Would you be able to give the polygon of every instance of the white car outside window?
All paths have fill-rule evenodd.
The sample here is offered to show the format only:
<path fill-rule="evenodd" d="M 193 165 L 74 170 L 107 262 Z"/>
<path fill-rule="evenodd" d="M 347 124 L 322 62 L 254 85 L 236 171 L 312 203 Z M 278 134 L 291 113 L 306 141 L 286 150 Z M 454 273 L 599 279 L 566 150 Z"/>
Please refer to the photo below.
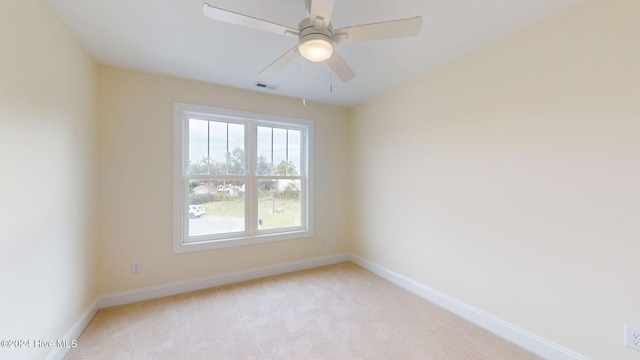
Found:
<path fill-rule="evenodd" d="M 205 214 L 205 210 L 203 206 L 201 205 L 189 205 L 189 216 L 190 218 L 194 218 L 199 217 Z"/>

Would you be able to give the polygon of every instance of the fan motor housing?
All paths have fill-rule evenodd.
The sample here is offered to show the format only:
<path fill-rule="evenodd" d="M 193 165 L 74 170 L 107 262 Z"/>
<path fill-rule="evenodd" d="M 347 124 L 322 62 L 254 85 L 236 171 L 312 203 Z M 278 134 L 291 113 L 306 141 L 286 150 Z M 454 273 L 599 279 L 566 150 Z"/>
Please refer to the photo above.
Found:
<path fill-rule="evenodd" d="M 314 39 L 320 39 L 327 40 L 331 43 L 333 43 L 333 26 L 329 23 L 326 29 L 322 29 L 318 30 L 311 22 L 310 18 L 306 18 L 300 22 L 298 26 L 299 34 L 299 45 L 306 41 Z"/>

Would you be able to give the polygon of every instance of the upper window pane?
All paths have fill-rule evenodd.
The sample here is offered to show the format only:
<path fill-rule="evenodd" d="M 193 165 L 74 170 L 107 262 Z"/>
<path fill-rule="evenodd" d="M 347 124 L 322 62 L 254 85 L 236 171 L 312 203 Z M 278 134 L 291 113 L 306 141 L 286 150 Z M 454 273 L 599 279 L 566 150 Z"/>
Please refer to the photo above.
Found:
<path fill-rule="evenodd" d="M 208 130 L 208 121 L 189 119 L 189 152 L 188 156 L 189 166 L 189 173 L 194 175 L 209 174 Z"/>
<path fill-rule="evenodd" d="M 300 175 L 301 167 L 301 141 L 302 139 L 301 132 L 297 130 L 288 130 L 288 155 L 289 169 L 293 170 L 292 172 L 288 172 L 287 175 L 291 175 L 296 176 Z"/>
<path fill-rule="evenodd" d="M 209 135 L 208 142 L 209 155 L 211 160 L 211 165 L 209 174 L 218 175 L 227 174 L 227 160 L 226 162 L 228 145 L 227 138 L 227 128 L 228 124 L 214 121 L 208 121 L 209 125 L 208 132 Z"/>
<path fill-rule="evenodd" d="M 277 166 L 287 161 L 287 130 L 283 129 L 273 128 L 273 150 L 274 154 L 273 159 L 273 165 Z M 279 173 L 278 169 L 274 169 L 277 175 L 287 175 L 283 172 Z"/>
<path fill-rule="evenodd" d="M 257 171 L 257 175 L 262 176 L 274 175 L 285 176 L 297 176 L 300 174 L 301 156 L 301 132 L 297 130 L 267 127 L 258 126 Z"/>
<path fill-rule="evenodd" d="M 272 140 L 272 128 L 268 127 L 264 127 L 258 126 L 257 129 L 257 175 L 262 176 L 271 175 L 273 171 L 273 167 L 272 165 L 273 161 Z"/>
<path fill-rule="evenodd" d="M 189 175 L 245 175 L 245 132 L 244 125 L 240 124 L 196 119 L 189 119 Z"/>
<path fill-rule="evenodd" d="M 245 166 L 244 125 L 231 123 L 228 126 L 228 136 L 227 165 L 228 170 L 227 174 L 232 175 L 245 175 Z"/>

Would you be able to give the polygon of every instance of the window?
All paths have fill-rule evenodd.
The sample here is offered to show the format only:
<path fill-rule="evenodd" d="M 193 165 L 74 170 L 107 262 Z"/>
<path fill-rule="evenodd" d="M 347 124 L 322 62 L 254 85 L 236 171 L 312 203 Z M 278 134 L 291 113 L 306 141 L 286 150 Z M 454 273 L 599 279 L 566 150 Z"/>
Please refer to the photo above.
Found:
<path fill-rule="evenodd" d="M 312 157 L 313 121 L 179 103 L 174 103 L 174 252 L 177 253 L 307 237 L 313 236 Z"/>

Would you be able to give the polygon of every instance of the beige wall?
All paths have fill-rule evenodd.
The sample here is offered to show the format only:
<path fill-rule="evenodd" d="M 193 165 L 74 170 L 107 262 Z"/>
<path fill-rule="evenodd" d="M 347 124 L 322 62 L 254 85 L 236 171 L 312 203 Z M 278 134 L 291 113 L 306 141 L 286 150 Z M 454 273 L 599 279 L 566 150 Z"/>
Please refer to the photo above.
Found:
<path fill-rule="evenodd" d="M 348 195 L 348 113 L 346 109 L 312 103 L 303 106 L 302 101 L 184 80 L 104 67 L 99 68 L 99 135 L 100 173 L 99 177 L 100 229 L 100 294 L 110 293 L 299 260 L 347 252 L 347 237 L 348 213 L 343 201 Z M 172 254 L 172 175 L 173 147 L 172 143 L 173 101 L 315 120 L 315 239 L 311 238 L 182 254 Z M 137 274 L 130 274 L 131 260 L 141 260 L 143 272 Z M 320 247 L 320 237 L 327 237 L 327 246 Z"/>
<path fill-rule="evenodd" d="M 567 348 L 594 359 L 631 359 L 638 354 L 622 346 L 623 324 L 640 325 L 640 284 L 637 277 L 640 225 L 640 68 L 639 23 L 640 4 L 635 0 L 591 0 L 351 110 L 301 101 L 195 82 L 105 67 L 96 65 L 43 1 L 4 1 L 0 7 L 0 164 L 4 165 L 0 181 L 0 278 L 3 288 L 0 298 L 0 338 L 59 340 L 98 295 L 351 251 Z M 172 103 L 176 101 L 315 120 L 315 238 L 174 255 L 172 251 Z M 42 359 L 50 349 L 0 350 L 0 357 Z M 130 275 L 130 260 L 142 260 L 143 272 Z M 319 246 L 320 237 L 327 237 L 327 247 Z"/>
<path fill-rule="evenodd" d="M 582 4 L 357 107 L 352 110 L 352 131 L 353 195 L 353 252 L 569 349 L 594 359 L 637 359 L 638 353 L 623 346 L 623 325 L 640 326 L 640 282 L 638 274 L 640 240 L 640 3 L 636 0 L 585 0 Z"/>
<path fill-rule="evenodd" d="M 0 8 L 0 162 L 2 168 L 0 178 L 0 247 L 0 339 L 38 339 L 47 341 L 61 339 L 97 296 L 97 268 L 95 227 L 96 199 L 95 183 L 97 151 L 95 144 L 97 119 L 95 104 L 97 66 L 65 26 L 44 1 L 1 1 Z M 52 350 L 47 348 L 3 349 L 0 353 L 2 359 L 42 359 Z"/>

